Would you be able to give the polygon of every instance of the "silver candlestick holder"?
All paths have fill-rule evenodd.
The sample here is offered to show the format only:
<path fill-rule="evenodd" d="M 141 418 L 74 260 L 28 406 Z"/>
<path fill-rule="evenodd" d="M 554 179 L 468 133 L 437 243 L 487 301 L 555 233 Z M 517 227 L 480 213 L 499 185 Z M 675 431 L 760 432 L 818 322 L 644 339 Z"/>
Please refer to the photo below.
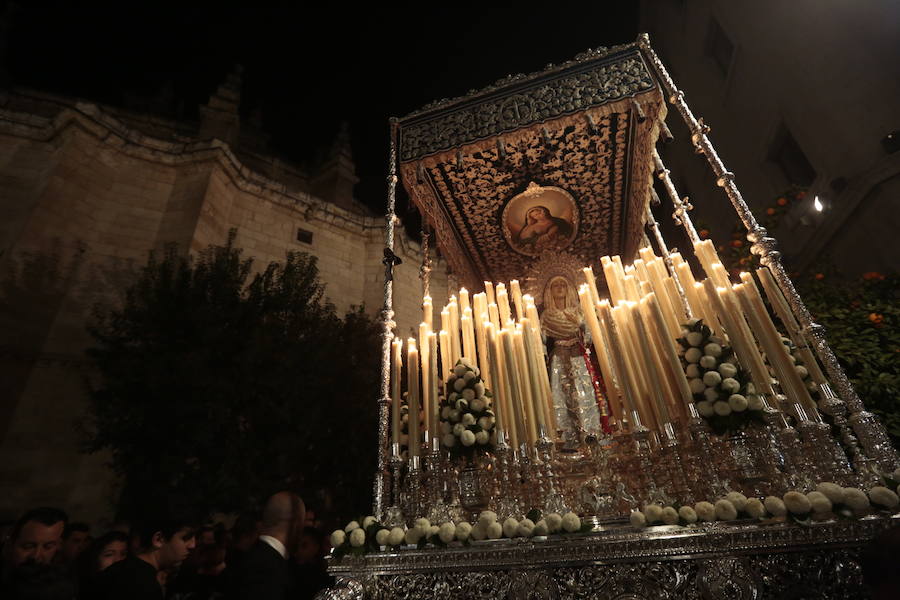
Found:
<path fill-rule="evenodd" d="M 426 509 L 426 515 L 431 523 L 442 523 L 449 520 L 449 512 L 443 497 L 443 471 L 441 461 L 440 441 L 437 437 L 433 437 L 426 431 L 425 443 L 429 450 L 426 456 L 425 464 L 427 480 Z"/>
<path fill-rule="evenodd" d="M 514 451 L 507 443 L 505 432 L 499 430 L 497 438 L 497 469 L 499 477 L 499 484 L 498 499 L 495 506 L 498 518 L 501 522 L 511 517 L 518 518 L 522 515 L 522 510 L 519 504 L 515 479 L 518 475 L 518 462 Z"/>
<path fill-rule="evenodd" d="M 669 422 L 664 424 L 660 440 L 660 453 L 662 457 L 662 462 L 668 472 L 668 485 L 672 492 L 681 503 L 694 503 L 693 493 L 688 485 L 688 479 L 679 440 L 673 424 Z"/>
<path fill-rule="evenodd" d="M 553 453 L 555 446 L 553 442 L 547 437 L 545 429 L 541 427 L 539 433 L 540 437 L 537 443 L 537 449 L 543 467 L 541 477 L 543 481 L 542 491 L 543 495 L 542 502 L 539 504 L 546 513 L 553 513 L 564 514 L 569 512 L 563 497 L 558 491 L 553 465 L 554 458 Z"/>
<path fill-rule="evenodd" d="M 419 455 L 409 457 L 405 489 L 406 493 L 406 501 L 404 504 L 404 512 L 406 517 L 411 521 L 422 516 L 424 512 L 422 494 L 423 489 L 422 482 L 423 477 L 421 459 Z"/>
<path fill-rule="evenodd" d="M 402 527 L 405 523 L 403 511 L 401 507 L 402 501 L 402 483 L 401 479 L 403 462 L 400 452 L 400 447 L 399 443 L 392 443 L 391 448 L 390 465 L 392 476 L 391 484 L 392 504 L 385 509 L 385 513 L 382 518 L 385 525 L 389 527 Z"/>

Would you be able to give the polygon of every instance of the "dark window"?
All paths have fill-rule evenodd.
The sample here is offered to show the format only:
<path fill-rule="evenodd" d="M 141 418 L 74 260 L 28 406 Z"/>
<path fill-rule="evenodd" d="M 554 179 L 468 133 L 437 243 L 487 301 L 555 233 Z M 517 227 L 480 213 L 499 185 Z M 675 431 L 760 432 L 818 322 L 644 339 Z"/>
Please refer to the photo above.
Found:
<path fill-rule="evenodd" d="M 312 244 L 313 236 L 313 232 L 300 228 L 298 228 L 297 233 L 297 241 L 303 243 L 308 244 Z"/>
<path fill-rule="evenodd" d="M 779 167 L 789 184 L 803 186 L 810 186 L 818 175 L 815 170 L 789 130 L 782 123 L 776 135 L 768 158 Z"/>
<path fill-rule="evenodd" d="M 707 55 L 711 57 L 723 74 L 727 76 L 732 60 L 734 52 L 734 45 L 724 31 L 719 23 L 713 18 L 710 23 L 706 47 Z"/>

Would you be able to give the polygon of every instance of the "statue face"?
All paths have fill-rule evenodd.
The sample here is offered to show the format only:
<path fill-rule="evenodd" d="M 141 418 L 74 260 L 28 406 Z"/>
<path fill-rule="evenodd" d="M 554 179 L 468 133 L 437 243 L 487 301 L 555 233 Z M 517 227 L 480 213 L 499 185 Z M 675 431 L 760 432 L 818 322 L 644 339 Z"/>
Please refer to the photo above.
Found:
<path fill-rule="evenodd" d="M 557 279 L 552 282 L 551 286 L 551 290 L 553 297 L 558 299 L 560 298 L 565 299 L 567 291 L 568 286 L 567 282 L 563 279 Z"/>

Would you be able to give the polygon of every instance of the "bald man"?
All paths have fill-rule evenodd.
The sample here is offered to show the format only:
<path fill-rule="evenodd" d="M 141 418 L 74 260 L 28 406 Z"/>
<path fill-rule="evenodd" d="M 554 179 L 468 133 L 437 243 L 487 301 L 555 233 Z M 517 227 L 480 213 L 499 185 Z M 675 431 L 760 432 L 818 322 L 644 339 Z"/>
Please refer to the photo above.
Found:
<path fill-rule="evenodd" d="M 233 600 L 253 600 L 258 599 L 279 600 L 288 598 L 292 585 L 288 563 L 288 558 L 295 547 L 305 520 L 305 507 L 303 501 L 293 492 L 279 492 L 268 499 L 262 514 L 262 524 L 259 539 L 229 576 L 228 597 Z"/>

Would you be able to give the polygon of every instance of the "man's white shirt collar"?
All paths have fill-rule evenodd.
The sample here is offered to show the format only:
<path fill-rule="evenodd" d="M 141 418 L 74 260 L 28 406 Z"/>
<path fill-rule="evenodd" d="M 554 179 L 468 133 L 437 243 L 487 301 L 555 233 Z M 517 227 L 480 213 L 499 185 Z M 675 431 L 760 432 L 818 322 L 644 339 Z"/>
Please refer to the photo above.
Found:
<path fill-rule="evenodd" d="M 279 540 L 273 537 L 266 535 L 260 535 L 259 538 L 262 541 L 270 545 L 274 549 L 285 559 L 287 558 L 287 551 L 283 543 Z"/>

